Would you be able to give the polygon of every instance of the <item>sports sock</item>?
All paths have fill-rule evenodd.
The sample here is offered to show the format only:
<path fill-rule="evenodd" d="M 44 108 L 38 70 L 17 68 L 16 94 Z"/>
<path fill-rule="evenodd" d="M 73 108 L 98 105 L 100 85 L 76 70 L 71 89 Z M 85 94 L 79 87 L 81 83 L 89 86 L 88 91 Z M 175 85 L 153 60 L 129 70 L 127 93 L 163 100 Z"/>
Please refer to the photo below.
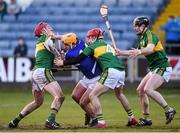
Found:
<path fill-rule="evenodd" d="M 58 113 L 58 110 L 54 108 L 51 108 L 51 112 L 48 118 L 48 121 L 53 122 L 55 121 L 56 114 Z"/>
<path fill-rule="evenodd" d="M 170 105 L 167 105 L 163 107 L 164 111 L 166 112 L 171 109 L 169 106 Z"/>
<path fill-rule="evenodd" d="M 134 118 L 133 112 L 132 109 L 130 109 L 126 111 L 128 115 L 128 118 Z"/>
<path fill-rule="evenodd" d="M 144 118 L 146 119 L 150 119 L 150 114 L 148 113 L 143 113 Z"/>
<path fill-rule="evenodd" d="M 104 115 L 102 114 L 97 114 L 98 123 L 102 124 L 106 124 L 105 123 Z"/>
<path fill-rule="evenodd" d="M 24 117 L 21 113 L 12 121 L 15 123 L 20 123 L 18 122 L 22 120 L 21 119 L 25 118 Z"/>

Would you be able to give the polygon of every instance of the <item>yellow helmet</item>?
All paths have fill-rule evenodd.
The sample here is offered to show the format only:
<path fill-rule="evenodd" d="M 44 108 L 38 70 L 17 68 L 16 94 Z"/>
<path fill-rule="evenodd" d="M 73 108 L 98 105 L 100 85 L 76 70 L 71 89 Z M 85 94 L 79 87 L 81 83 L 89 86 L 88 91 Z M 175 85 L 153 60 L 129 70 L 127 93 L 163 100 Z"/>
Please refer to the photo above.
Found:
<path fill-rule="evenodd" d="M 77 35 L 74 33 L 69 33 L 62 35 L 62 38 L 61 39 L 63 43 L 68 45 L 72 45 L 77 43 Z"/>

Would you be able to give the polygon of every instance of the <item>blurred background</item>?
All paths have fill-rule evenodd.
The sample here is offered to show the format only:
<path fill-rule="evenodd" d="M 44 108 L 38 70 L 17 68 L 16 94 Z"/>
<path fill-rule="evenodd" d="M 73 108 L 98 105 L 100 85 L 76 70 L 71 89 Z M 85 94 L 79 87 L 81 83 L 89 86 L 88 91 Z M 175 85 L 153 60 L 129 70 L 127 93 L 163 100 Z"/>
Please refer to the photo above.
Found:
<path fill-rule="evenodd" d="M 178 87 L 180 78 L 180 5 L 180 0 L 0 0 L 0 13 L 1 17 L 0 22 L 0 83 L 29 83 L 31 75 L 30 71 L 34 62 L 34 54 L 36 43 L 36 39 L 33 33 L 35 25 L 41 21 L 45 21 L 51 24 L 55 31 L 61 34 L 72 32 L 76 33 L 81 39 L 85 39 L 86 33 L 89 29 L 96 27 L 101 27 L 105 32 L 105 40 L 111 43 L 107 29 L 99 12 L 99 8 L 101 4 L 107 4 L 109 7 L 109 19 L 118 48 L 125 50 L 136 46 L 137 36 L 133 31 L 132 24 L 133 19 L 137 16 L 148 16 L 151 21 L 150 25 L 151 29 L 155 32 L 163 43 L 163 45 L 167 52 L 169 60 L 173 68 L 173 72 L 171 76 L 173 82 L 168 86 L 174 87 Z M 126 67 L 127 77 L 127 82 L 133 83 L 139 82 L 142 77 L 144 76 L 147 71 L 147 63 L 143 57 L 139 57 L 135 59 L 129 59 L 121 57 L 120 58 L 124 63 Z M 77 71 L 69 72 L 59 72 L 55 74 L 56 77 L 59 81 L 76 82 L 82 77 L 81 73 Z"/>

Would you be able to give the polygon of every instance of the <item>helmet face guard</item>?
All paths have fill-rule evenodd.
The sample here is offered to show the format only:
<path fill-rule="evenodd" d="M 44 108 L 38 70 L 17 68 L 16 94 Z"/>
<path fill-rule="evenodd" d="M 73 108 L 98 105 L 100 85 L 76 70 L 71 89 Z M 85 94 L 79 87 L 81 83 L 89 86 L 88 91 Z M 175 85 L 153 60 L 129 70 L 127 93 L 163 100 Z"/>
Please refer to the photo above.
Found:
<path fill-rule="evenodd" d="M 99 28 L 94 28 L 92 29 L 87 32 L 86 39 L 86 43 L 89 44 L 94 43 L 96 40 L 104 38 L 103 37 L 103 31 Z"/>
<path fill-rule="evenodd" d="M 136 17 L 133 21 L 133 27 L 137 35 L 142 35 L 147 27 L 149 26 L 149 19 L 145 16 L 139 16 L 141 17 Z M 143 25 L 145 26 L 142 26 Z"/>

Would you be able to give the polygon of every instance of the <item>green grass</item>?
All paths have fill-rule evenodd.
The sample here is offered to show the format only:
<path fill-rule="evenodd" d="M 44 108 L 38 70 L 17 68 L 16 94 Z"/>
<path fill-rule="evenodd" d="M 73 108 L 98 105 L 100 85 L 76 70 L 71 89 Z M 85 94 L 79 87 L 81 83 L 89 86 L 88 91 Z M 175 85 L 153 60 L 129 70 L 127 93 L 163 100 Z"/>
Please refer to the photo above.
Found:
<path fill-rule="evenodd" d="M 64 131 L 74 132 L 121 132 L 119 131 L 126 132 L 149 132 L 153 131 L 160 132 L 174 132 L 172 131 L 180 132 L 180 113 L 179 115 L 180 107 L 179 101 L 180 99 L 180 89 L 162 89 L 161 92 L 169 104 L 176 109 L 177 113 L 174 119 L 171 124 L 167 125 L 165 123 L 164 111 L 158 104 L 151 100 L 150 105 L 151 117 L 153 121 L 153 125 L 150 127 L 139 127 L 141 128 L 133 127 L 126 127 L 125 125 L 127 121 L 127 115 L 119 102 L 115 97 L 113 91 L 110 91 L 101 97 L 101 101 L 103 108 L 104 113 L 106 122 L 109 128 L 105 129 L 97 129 L 87 128 L 83 127 L 84 117 L 84 113 L 78 105 L 72 100 L 70 96 L 72 91 L 71 87 L 68 87 L 69 89 L 63 89 L 64 93 L 66 97 L 61 109 L 57 117 L 57 122 L 61 123 L 61 125 L 66 129 L 62 130 L 56 130 L 56 132 L 66 132 Z M 1 86 L 0 93 L 0 124 L 1 126 L 5 125 L 13 118 L 18 115 L 19 111 L 28 103 L 32 100 L 31 89 L 18 89 L 2 88 Z M 52 131 L 50 130 L 45 130 L 43 126 L 44 122 L 49 114 L 49 110 L 52 99 L 50 95 L 46 93 L 45 98 L 44 104 L 37 110 L 22 120 L 20 124 L 21 129 L 8 129 L 0 128 L 0 131 L 14 131 L 19 132 L 23 131 L 27 132 L 32 131 Z M 125 89 L 125 93 L 132 107 L 137 118 L 141 118 L 141 111 L 137 96 L 136 95 L 135 89 L 128 88 L 130 89 Z M 67 87 L 62 87 L 67 88 Z"/>

